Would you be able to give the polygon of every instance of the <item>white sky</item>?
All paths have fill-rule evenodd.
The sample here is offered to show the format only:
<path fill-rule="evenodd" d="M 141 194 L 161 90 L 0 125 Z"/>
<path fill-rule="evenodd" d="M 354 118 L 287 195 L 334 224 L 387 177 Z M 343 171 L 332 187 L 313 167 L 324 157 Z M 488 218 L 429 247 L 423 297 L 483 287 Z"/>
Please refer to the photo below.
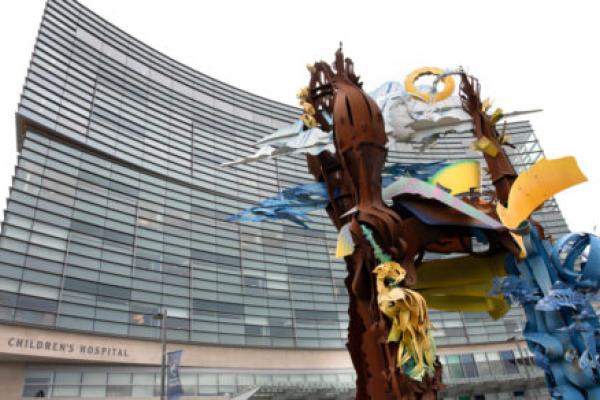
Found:
<path fill-rule="evenodd" d="M 543 108 L 543 113 L 530 119 L 547 156 L 551 158 L 574 155 L 590 181 L 558 195 L 559 204 L 572 230 L 600 231 L 600 129 L 596 120 L 600 98 L 599 14 L 600 4 L 594 1 L 435 1 L 290 1 L 82 0 L 84 4 L 126 32 L 179 61 L 216 78 L 259 95 L 295 105 L 295 93 L 309 79 L 304 64 L 321 59 L 331 61 L 340 39 L 344 44 L 345 55 L 351 57 L 368 90 L 387 80 L 402 80 L 413 69 L 423 66 L 451 68 L 461 65 L 481 80 L 483 95 L 496 99 L 495 105 L 507 110 Z M 3 54 L 0 77 L 0 127 L 3 132 L 0 144 L 0 199 L 6 199 L 16 160 L 14 116 L 44 5 L 44 0 L 1 1 L 0 10 L 0 48 Z"/>

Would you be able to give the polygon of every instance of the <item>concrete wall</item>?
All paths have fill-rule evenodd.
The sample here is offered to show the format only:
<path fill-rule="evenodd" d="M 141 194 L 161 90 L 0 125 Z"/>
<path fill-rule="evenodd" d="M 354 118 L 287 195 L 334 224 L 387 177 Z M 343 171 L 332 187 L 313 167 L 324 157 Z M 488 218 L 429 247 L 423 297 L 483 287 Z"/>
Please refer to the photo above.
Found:
<path fill-rule="evenodd" d="M 21 399 L 21 396 L 24 378 L 25 367 L 24 363 L 10 362 L 2 362 L 0 365 L 0 398 L 3 400 L 16 400 Z"/>
<path fill-rule="evenodd" d="M 25 359 L 29 362 L 98 362 L 115 364 L 146 365 L 160 365 L 161 345 L 156 341 L 149 341 L 66 332 L 21 326 L 0 325 L 0 363 L 4 360 Z M 181 365 L 185 367 L 214 368 L 269 369 L 295 370 L 300 369 L 353 369 L 350 358 L 346 350 L 312 350 L 239 347 L 227 347 L 185 344 L 168 344 L 168 351 L 184 350 Z M 516 347 L 514 342 L 446 347 L 438 348 L 438 354 L 455 354 L 467 352 L 508 350 Z"/>
<path fill-rule="evenodd" d="M 161 355 L 161 344 L 157 341 L 149 341 L 66 332 L 21 326 L 0 325 L 0 361 L 17 357 L 26 359 L 30 362 L 98 362 L 114 364 L 145 365 L 160 365 Z M 186 367 L 269 369 L 352 369 L 352 364 L 346 350 L 310 350 L 237 347 L 226 347 L 184 344 L 168 344 L 168 351 L 184 350 L 181 365 Z"/>

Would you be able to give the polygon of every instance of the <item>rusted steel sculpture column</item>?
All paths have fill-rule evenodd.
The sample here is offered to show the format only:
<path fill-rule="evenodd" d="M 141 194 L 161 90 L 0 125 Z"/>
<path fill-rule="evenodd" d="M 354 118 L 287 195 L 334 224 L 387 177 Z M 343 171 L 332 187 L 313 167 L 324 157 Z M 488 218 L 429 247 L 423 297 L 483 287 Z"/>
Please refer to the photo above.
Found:
<path fill-rule="evenodd" d="M 352 255 L 345 257 L 348 273 L 345 283 L 350 297 L 349 316 L 350 320 L 347 346 L 357 373 L 357 400 L 416 399 L 435 399 L 437 391 L 441 388 L 441 365 L 436 361 L 434 376 L 425 375 L 422 381 L 411 379 L 397 366 L 398 344 L 388 342 L 390 324 L 378 307 L 376 282 L 373 271 L 377 264 L 372 245 L 363 234 L 362 226 L 369 228 L 380 247 L 406 270 L 406 276 L 403 283 L 410 288 L 416 281 L 414 261 L 422 245 L 409 246 L 403 237 L 410 232 L 410 225 L 403 224 L 399 216 L 383 202 L 381 192 L 381 175 L 387 152 L 385 145 L 387 141 L 382 115 L 376 104 L 362 89 L 358 78 L 354 73 L 352 61 L 344 58 L 340 48 L 337 53 L 333 68 L 322 61 L 310 67 L 311 79 L 308 93 L 303 94 L 316 120 L 307 122 L 321 125 L 322 129 L 333 133 L 336 153 L 323 152 L 317 156 L 307 155 L 309 170 L 317 180 L 326 183 L 331 203 L 326 211 L 337 228 L 350 222 L 355 249 Z"/>
<path fill-rule="evenodd" d="M 477 140 L 486 140 L 491 151 L 484 151 L 483 154 L 487 167 L 496 190 L 496 195 L 499 201 L 504 205 L 506 205 L 511 186 L 517 177 L 517 174 L 508 156 L 502 146 L 501 140 L 494 124 L 484 110 L 480 96 L 480 86 L 478 81 L 474 77 L 468 76 L 464 73 L 461 73 L 460 95 L 464 109 L 472 118 L 474 134 Z"/>

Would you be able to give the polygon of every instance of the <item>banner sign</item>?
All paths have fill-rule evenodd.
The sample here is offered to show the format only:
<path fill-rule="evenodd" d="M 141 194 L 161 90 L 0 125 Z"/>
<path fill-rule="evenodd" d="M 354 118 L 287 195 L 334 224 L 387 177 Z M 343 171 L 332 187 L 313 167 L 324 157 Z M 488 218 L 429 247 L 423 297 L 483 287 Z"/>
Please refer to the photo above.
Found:
<path fill-rule="evenodd" d="M 183 395 L 183 391 L 179 374 L 179 368 L 181 360 L 182 354 L 181 350 L 177 351 L 167 353 L 167 400 L 178 400 Z"/>

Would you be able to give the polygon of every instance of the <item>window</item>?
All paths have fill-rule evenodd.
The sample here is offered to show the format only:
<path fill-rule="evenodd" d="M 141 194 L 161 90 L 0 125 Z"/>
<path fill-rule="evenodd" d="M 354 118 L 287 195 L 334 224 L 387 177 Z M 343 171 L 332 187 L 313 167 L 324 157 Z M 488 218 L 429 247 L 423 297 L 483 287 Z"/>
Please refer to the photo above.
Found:
<path fill-rule="evenodd" d="M 27 257 L 27 268 L 60 274 L 62 271 L 62 263 L 55 262 L 49 261 L 41 258 L 31 257 Z"/>
<path fill-rule="evenodd" d="M 205 311 L 217 311 L 217 302 L 199 299 L 193 299 L 193 305 L 194 313 L 196 316 L 196 311 L 204 310 Z"/>
<path fill-rule="evenodd" d="M 134 241 L 134 239 L 133 235 L 115 231 L 110 229 L 105 229 L 103 233 L 103 237 L 108 240 L 115 242 L 119 242 L 124 243 L 129 245 L 133 245 Z"/>
<path fill-rule="evenodd" d="M 195 374 L 187 374 L 183 373 L 182 375 L 181 373 L 181 383 L 183 387 L 184 392 L 184 396 L 193 396 L 197 395 L 197 382 L 198 376 Z"/>
<path fill-rule="evenodd" d="M 465 354 L 461 355 L 461 362 L 465 376 L 468 377 L 477 377 L 478 373 L 473 354 Z"/>
<path fill-rule="evenodd" d="M 219 312 L 219 313 L 226 314 L 240 314 L 240 315 L 244 314 L 244 306 L 240 304 L 226 303 L 221 302 L 217 303 L 217 308 Z"/>
<path fill-rule="evenodd" d="M 268 327 L 264 326 L 246 325 L 245 326 L 244 331 L 247 336 L 269 336 L 269 331 Z"/>
<path fill-rule="evenodd" d="M 462 370 L 460 362 L 460 357 L 457 355 L 449 355 L 445 358 L 447 359 L 447 364 L 448 370 L 450 377 L 455 378 L 462 378 L 465 376 Z"/>
<path fill-rule="evenodd" d="M 40 311 L 49 312 L 56 312 L 57 307 L 57 303 L 56 301 L 30 296 L 20 295 L 18 299 L 17 306 L 24 309 Z"/>
<path fill-rule="evenodd" d="M 104 332 L 112 334 L 127 335 L 128 326 L 124 324 L 115 323 L 96 320 L 94 323 L 94 330 L 100 332 Z"/>
<path fill-rule="evenodd" d="M 25 384 L 23 392 L 23 397 L 33 397 L 42 395 L 46 397 L 50 394 L 50 384 L 51 380 L 52 372 L 48 371 L 28 371 L 25 380 Z"/>
<path fill-rule="evenodd" d="M 99 237 L 103 237 L 103 228 L 75 220 L 73 220 L 71 224 L 71 229 L 75 231 L 81 232 L 87 234 L 91 236 Z"/>
<path fill-rule="evenodd" d="M 6 292 L 0 291 L 0 304 L 2 305 L 9 306 L 13 306 L 16 304 L 17 300 L 17 295 L 13 293 Z"/>
<path fill-rule="evenodd" d="M 133 376 L 133 384 L 136 385 L 153 385 L 155 382 L 155 374 L 151 373 L 134 373 Z"/>
<path fill-rule="evenodd" d="M 108 385 L 106 388 L 106 397 L 131 397 L 132 389 L 132 387 L 128 385 Z"/>
<path fill-rule="evenodd" d="M 123 384 L 127 385 L 131 383 L 131 374 L 129 373 L 110 373 L 108 377 L 108 383 L 111 384 Z"/>
<path fill-rule="evenodd" d="M 71 290 L 84 293 L 93 294 L 97 294 L 97 284 L 93 282 L 74 278 L 66 277 L 64 284 L 64 290 Z"/>
<path fill-rule="evenodd" d="M 115 286 L 98 283 L 97 286 L 98 294 L 105 296 L 118 298 L 125 299 L 130 299 L 131 295 L 131 289 L 129 288 Z"/>
<path fill-rule="evenodd" d="M 54 384 L 59 385 L 79 385 L 81 382 L 81 372 L 56 372 L 54 380 Z"/>
<path fill-rule="evenodd" d="M 285 337 L 290 338 L 294 337 L 294 332 L 292 328 L 272 327 L 270 329 L 271 336 L 278 337 Z M 336 336 L 338 335 L 338 332 L 335 332 Z"/>
<path fill-rule="evenodd" d="M 480 376 L 487 376 L 491 375 L 490 367 L 487 361 L 487 359 L 485 353 L 475 353 L 474 355 L 474 359 L 476 364 L 476 368 Z"/>
<path fill-rule="evenodd" d="M 83 398 L 102 398 L 106 397 L 106 386 L 100 386 L 89 385 L 85 386 L 81 386 L 81 392 L 80 396 Z"/>
<path fill-rule="evenodd" d="M 58 289 L 50 287 L 34 284 L 26 282 L 23 282 L 21 286 L 21 293 L 27 295 L 46 298 L 53 299 L 58 299 Z"/>
<path fill-rule="evenodd" d="M 217 374 L 201 374 L 199 377 L 199 390 L 200 394 L 215 394 L 218 392 L 217 387 Z"/>
<path fill-rule="evenodd" d="M 490 368 L 492 377 L 493 376 L 499 375 L 503 375 L 506 374 L 505 369 L 503 365 L 503 361 L 500 360 L 500 356 L 499 353 L 495 352 L 491 352 L 486 354 L 489 361 Z"/>
<path fill-rule="evenodd" d="M 515 359 L 513 351 L 503 351 L 501 352 L 500 353 L 500 357 L 502 361 L 503 367 L 504 365 L 504 370 L 506 374 L 515 374 L 519 373 L 518 367 Z"/>
<path fill-rule="evenodd" d="M 172 329 L 189 330 L 190 328 L 190 323 L 189 319 L 167 317 L 167 322 L 166 324 L 167 328 Z"/>

